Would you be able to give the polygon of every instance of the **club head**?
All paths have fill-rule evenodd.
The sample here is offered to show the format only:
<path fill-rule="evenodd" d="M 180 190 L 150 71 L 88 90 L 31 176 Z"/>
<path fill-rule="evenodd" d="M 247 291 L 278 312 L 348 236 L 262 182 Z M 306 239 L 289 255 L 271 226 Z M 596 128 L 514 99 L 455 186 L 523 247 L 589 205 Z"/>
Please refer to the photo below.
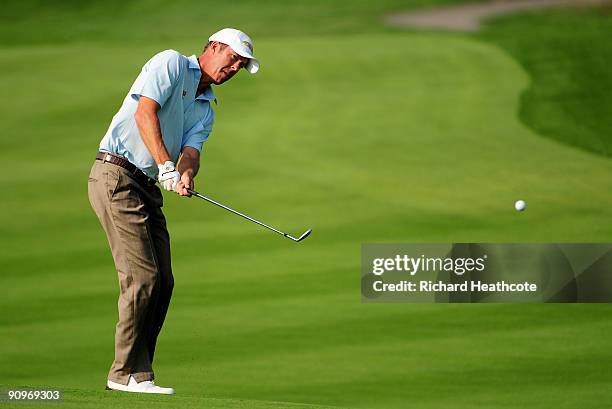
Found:
<path fill-rule="evenodd" d="M 309 236 L 312 231 L 312 229 L 308 229 L 307 231 L 303 233 L 300 237 L 296 239 L 297 242 L 301 241 L 307 237 Z"/>

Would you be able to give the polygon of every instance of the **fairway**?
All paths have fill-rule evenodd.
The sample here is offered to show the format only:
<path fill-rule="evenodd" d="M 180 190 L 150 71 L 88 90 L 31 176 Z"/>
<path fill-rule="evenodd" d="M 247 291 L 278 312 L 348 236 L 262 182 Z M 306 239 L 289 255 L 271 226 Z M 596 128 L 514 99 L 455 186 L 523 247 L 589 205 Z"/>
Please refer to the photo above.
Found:
<path fill-rule="evenodd" d="M 305 408 L 548 408 L 597 408 L 612 400 L 609 339 L 612 334 L 609 305 L 490 305 L 360 304 L 360 244 L 374 242 L 607 242 L 612 237 L 610 180 L 612 160 L 540 135 L 520 121 L 521 97 L 533 81 L 520 63 L 502 48 L 477 36 L 381 29 L 375 33 L 253 37 L 263 69 L 253 78 L 242 72 L 231 83 L 215 89 L 218 100 L 214 132 L 204 146 L 202 167 L 194 188 L 212 198 L 296 236 L 310 226 L 315 230 L 307 240 L 297 244 L 200 200 L 164 193 L 164 207 L 172 240 L 175 285 L 172 304 L 156 350 L 156 382 L 176 387 L 176 397 L 127 396 L 102 390 L 113 353 L 117 281 L 106 238 L 87 200 L 87 178 L 99 141 L 143 62 L 158 51 L 171 47 L 187 55 L 201 52 L 202 38 L 129 44 L 96 41 L 2 47 L 0 84 L 10 98 L 1 100 L 2 159 L 16 176 L 4 193 L 2 207 L 1 285 L 8 290 L 0 301 L 0 386 L 51 386 L 63 389 L 67 407 Z M 521 214 L 513 210 L 515 200 L 525 199 L 530 207 Z"/>

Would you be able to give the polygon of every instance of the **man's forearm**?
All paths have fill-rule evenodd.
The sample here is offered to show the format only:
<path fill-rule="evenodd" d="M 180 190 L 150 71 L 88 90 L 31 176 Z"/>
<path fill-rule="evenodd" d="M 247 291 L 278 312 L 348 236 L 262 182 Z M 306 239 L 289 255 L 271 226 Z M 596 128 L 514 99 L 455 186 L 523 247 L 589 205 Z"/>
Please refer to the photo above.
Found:
<path fill-rule="evenodd" d="M 183 151 L 180 157 L 177 165 L 177 169 L 181 176 L 181 178 L 177 186 L 177 192 L 184 196 L 190 196 L 188 189 L 194 189 L 194 178 L 199 170 L 200 160 L 200 154 L 197 149 L 190 147 L 186 147 Z"/>
<path fill-rule="evenodd" d="M 177 166 L 177 169 L 181 175 L 186 172 L 193 178 L 197 175 L 198 169 L 199 171 L 200 162 L 199 158 L 184 154 L 181 157 Z"/>
<path fill-rule="evenodd" d="M 139 108 L 135 114 L 135 118 L 142 140 L 157 164 L 161 164 L 172 160 L 166 147 L 163 141 L 159 120 L 156 110 L 143 108 L 139 104 Z"/>

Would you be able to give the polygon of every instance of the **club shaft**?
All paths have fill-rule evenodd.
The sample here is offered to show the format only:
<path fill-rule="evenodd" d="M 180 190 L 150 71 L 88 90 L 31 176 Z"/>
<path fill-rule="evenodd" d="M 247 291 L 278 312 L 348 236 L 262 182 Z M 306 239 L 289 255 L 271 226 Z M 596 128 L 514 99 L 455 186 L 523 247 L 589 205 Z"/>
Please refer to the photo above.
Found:
<path fill-rule="evenodd" d="M 253 222 L 273 231 L 286 237 L 293 238 L 287 234 L 263 223 L 244 214 L 233 209 L 203 195 L 193 190 L 187 189 L 187 191 L 191 194 L 208 202 L 218 206 L 233 213 Z"/>

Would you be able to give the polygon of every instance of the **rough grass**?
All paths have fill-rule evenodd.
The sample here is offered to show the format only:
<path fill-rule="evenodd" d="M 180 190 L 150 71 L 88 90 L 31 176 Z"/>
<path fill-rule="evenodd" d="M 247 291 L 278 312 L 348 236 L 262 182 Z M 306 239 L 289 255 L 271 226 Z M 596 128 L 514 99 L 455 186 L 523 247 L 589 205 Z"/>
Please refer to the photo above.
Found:
<path fill-rule="evenodd" d="M 527 13 L 490 22 L 479 37 L 498 44 L 520 62 L 531 76 L 531 86 L 522 94 L 520 116 L 523 122 L 540 134 L 583 149 L 609 157 L 612 156 L 612 108 L 612 72 L 610 68 L 612 61 L 612 43 L 610 35 L 612 31 L 612 18 L 611 9 L 566 9 L 552 11 Z"/>

